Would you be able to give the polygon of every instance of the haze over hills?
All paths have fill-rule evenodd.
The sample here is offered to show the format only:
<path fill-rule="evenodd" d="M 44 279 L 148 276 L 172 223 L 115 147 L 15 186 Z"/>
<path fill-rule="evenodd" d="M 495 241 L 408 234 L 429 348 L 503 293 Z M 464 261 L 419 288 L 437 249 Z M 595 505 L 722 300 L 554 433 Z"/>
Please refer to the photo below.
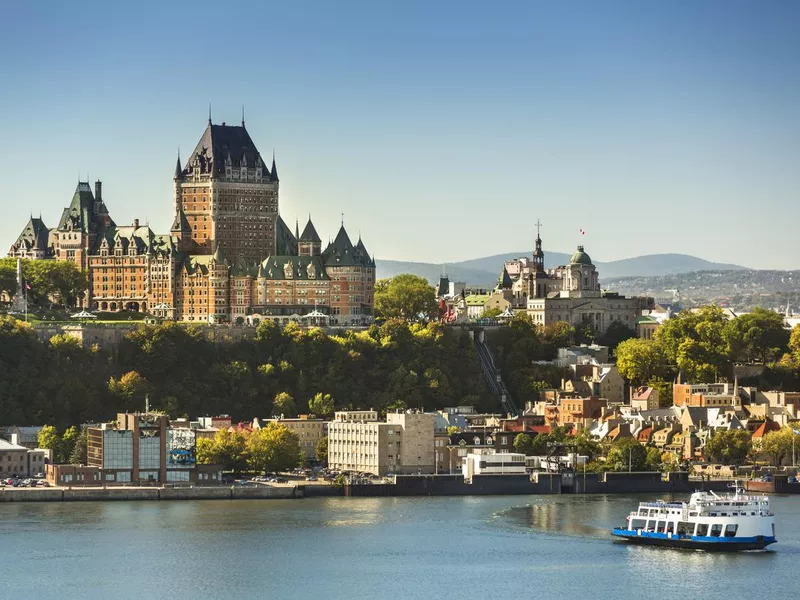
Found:
<path fill-rule="evenodd" d="M 425 278 L 432 283 L 436 283 L 444 270 L 452 281 L 465 281 L 469 286 L 484 287 L 494 285 L 501 270 L 504 261 L 523 256 L 531 256 L 529 251 L 494 255 L 453 263 L 441 264 L 386 260 L 377 259 L 377 278 L 387 278 L 403 273 L 412 273 Z M 607 262 L 594 261 L 602 280 L 626 277 L 649 277 L 709 270 L 721 271 L 742 270 L 747 268 L 738 265 L 712 262 L 693 256 L 681 254 L 654 254 Z M 551 268 L 568 263 L 571 255 L 557 252 L 545 252 L 545 268 Z"/>

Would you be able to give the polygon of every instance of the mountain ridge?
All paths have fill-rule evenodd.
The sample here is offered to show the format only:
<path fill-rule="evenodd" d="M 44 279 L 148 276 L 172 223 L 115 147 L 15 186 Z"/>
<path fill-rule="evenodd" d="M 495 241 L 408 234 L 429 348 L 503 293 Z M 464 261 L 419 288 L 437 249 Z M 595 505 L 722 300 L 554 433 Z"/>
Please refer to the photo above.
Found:
<path fill-rule="evenodd" d="M 411 273 L 423 277 L 432 283 L 437 281 L 444 271 L 452 281 L 464 281 L 471 287 L 486 287 L 494 285 L 505 261 L 524 256 L 530 256 L 529 252 L 499 254 L 449 263 L 433 263 L 380 259 L 376 260 L 377 278 L 387 278 L 403 273 Z M 645 255 L 611 261 L 594 261 L 601 279 L 617 279 L 623 277 L 636 277 L 659 276 L 709 270 L 723 271 L 748 270 L 747 267 L 726 263 L 718 263 L 690 255 L 675 253 Z M 552 268 L 569 263 L 571 254 L 548 251 L 545 255 L 545 268 Z"/>

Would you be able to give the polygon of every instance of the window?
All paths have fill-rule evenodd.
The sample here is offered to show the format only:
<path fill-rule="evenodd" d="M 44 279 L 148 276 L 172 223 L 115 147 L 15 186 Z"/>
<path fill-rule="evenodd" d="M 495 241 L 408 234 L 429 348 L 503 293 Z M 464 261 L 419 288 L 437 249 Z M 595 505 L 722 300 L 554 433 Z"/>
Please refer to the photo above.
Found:
<path fill-rule="evenodd" d="M 722 531 L 722 525 L 720 524 L 713 524 L 711 527 L 710 535 L 713 537 L 718 537 L 721 535 Z"/>
<path fill-rule="evenodd" d="M 738 528 L 738 524 L 727 524 L 725 530 L 725 537 L 731 538 L 735 536 Z"/>

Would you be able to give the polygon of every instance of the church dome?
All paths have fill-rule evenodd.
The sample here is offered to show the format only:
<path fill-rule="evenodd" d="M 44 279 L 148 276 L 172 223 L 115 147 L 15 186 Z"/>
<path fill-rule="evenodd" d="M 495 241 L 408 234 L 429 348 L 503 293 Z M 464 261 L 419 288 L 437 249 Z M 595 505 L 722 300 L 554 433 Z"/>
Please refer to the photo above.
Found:
<path fill-rule="evenodd" d="M 570 260 L 570 264 L 576 264 L 593 265 L 592 261 L 589 255 L 584 251 L 584 247 L 581 245 L 579 245 L 576 252 L 572 255 Z"/>

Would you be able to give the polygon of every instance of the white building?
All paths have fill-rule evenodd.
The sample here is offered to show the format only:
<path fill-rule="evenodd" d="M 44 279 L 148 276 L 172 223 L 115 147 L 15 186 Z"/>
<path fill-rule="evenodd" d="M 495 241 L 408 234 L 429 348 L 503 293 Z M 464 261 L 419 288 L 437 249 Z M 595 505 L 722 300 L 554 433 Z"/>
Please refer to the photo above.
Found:
<path fill-rule="evenodd" d="M 526 473 L 525 455 L 518 453 L 511 453 L 488 451 L 467 454 L 462 464 L 462 471 L 465 479 L 470 479 L 474 475 L 485 475 L 489 474 L 498 475 L 517 475 Z"/>
<path fill-rule="evenodd" d="M 385 422 L 378 422 L 376 411 L 343 411 L 335 413 L 335 420 L 328 423 L 328 464 L 330 468 L 379 475 L 407 473 L 431 473 L 435 472 L 434 436 L 437 414 L 410 410 L 405 412 L 389 413 Z"/>

